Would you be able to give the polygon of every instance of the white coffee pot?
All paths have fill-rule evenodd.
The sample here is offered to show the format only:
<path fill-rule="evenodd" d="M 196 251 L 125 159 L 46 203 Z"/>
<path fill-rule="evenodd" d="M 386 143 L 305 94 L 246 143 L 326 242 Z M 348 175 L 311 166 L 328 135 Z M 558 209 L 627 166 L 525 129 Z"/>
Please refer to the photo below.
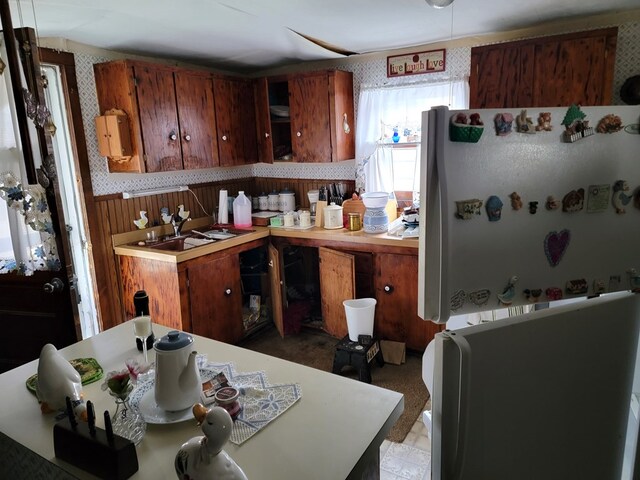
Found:
<path fill-rule="evenodd" d="M 155 342 L 154 347 L 156 353 L 155 400 L 159 408 L 168 411 L 178 411 L 190 408 L 200 401 L 201 381 L 196 360 L 197 353 L 194 349 L 193 337 L 186 333 L 175 330 L 170 332 Z"/>

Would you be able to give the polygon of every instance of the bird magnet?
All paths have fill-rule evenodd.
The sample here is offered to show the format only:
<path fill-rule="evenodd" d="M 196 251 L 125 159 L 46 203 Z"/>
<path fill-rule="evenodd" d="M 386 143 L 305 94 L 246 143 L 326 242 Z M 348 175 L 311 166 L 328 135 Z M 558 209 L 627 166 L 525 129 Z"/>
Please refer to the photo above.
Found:
<path fill-rule="evenodd" d="M 557 266 L 567 250 L 571 237 L 571 233 L 567 228 L 559 232 L 553 231 L 547 234 L 544 240 L 544 251 L 549 264 L 553 267 Z"/>
<path fill-rule="evenodd" d="M 514 275 L 509 280 L 507 285 L 500 294 L 497 294 L 498 299 L 501 304 L 507 306 L 511 305 L 515 297 L 515 285 L 518 281 L 518 277 Z"/>
<path fill-rule="evenodd" d="M 629 187 L 626 181 L 622 180 L 619 180 L 614 183 L 613 190 L 612 202 L 614 207 L 617 214 L 622 214 L 626 213 L 625 207 L 629 204 L 632 198 L 632 194 L 628 194 L 629 190 Z"/>

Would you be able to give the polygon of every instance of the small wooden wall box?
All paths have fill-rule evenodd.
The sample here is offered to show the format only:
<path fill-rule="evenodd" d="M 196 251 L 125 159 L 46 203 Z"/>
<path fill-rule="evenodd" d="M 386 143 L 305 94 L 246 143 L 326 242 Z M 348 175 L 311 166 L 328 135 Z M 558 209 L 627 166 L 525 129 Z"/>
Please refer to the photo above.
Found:
<path fill-rule="evenodd" d="M 97 136 L 98 138 L 99 151 L 102 156 L 111 157 L 128 157 L 132 156 L 133 152 L 127 116 L 126 115 L 106 114 L 95 118 Z"/>

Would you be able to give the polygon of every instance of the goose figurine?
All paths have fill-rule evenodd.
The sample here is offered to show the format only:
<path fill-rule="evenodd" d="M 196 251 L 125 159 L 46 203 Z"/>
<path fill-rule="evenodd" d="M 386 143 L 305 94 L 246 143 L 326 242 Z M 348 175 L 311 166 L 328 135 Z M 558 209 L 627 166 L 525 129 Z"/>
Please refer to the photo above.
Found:
<path fill-rule="evenodd" d="M 182 205 L 178 205 L 178 216 L 183 220 L 189 219 L 190 211 L 185 211 L 184 209 L 184 205 L 180 204 Z"/>
<path fill-rule="evenodd" d="M 161 218 L 164 224 L 170 224 L 173 217 L 174 216 L 169 213 L 169 209 L 166 207 L 164 207 L 160 209 L 161 214 Z"/>
<path fill-rule="evenodd" d="M 40 407 L 43 414 L 66 410 L 66 397 L 70 398 L 74 411 L 78 417 L 85 421 L 87 420 L 86 407 L 82 398 L 83 394 L 81 378 L 78 372 L 58 351 L 53 344 L 45 344 L 40 354 L 37 372 L 36 395 L 40 403 Z"/>
<path fill-rule="evenodd" d="M 232 432 L 233 422 L 228 412 L 221 407 L 216 406 L 210 409 L 200 404 L 195 404 L 192 410 L 195 417 L 202 429 L 204 436 L 193 437 L 182 445 L 175 458 L 174 464 L 177 476 L 181 480 L 247 480 L 246 476 L 240 467 L 235 462 L 223 449 Z"/>
<path fill-rule="evenodd" d="M 146 215 L 148 213 L 145 211 L 139 211 L 141 218 L 134 220 L 133 222 L 139 230 L 140 229 L 144 229 L 146 228 L 148 223 L 148 219 Z"/>
<path fill-rule="evenodd" d="M 497 294 L 499 300 L 501 304 L 508 306 L 512 303 L 515 296 L 515 285 L 518 280 L 518 276 L 514 276 L 510 278 L 508 285 L 505 288 L 501 294 Z"/>
<path fill-rule="evenodd" d="M 625 214 L 625 206 L 629 204 L 633 196 L 626 193 L 624 193 L 629 191 L 629 187 L 626 181 L 623 180 L 619 180 L 614 183 L 612 202 L 615 209 L 616 213 L 621 214 Z"/>

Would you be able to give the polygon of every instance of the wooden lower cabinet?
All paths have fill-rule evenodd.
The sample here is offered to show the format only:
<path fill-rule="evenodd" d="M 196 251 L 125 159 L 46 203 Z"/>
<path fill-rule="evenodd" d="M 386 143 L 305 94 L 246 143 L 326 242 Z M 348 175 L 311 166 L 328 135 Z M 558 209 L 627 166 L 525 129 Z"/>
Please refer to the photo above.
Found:
<path fill-rule="evenodd" d="M 323 326 L 326 332 L 337 338 L 343 338 L 348 332 L 345 310 L 342 302 L 347 299 L 355 298 L 356 287 L 355 282 L 355 261 L 353 255 L 328 248 L 319 247 L 320 290 Z"/>
<path fill-rule="evenodd" d="M 237 343 L 243 336 L 244 332 L 242 320 L 242 301 L 240 271 L 239 256 L 235 254 L 214 259 L 188 268 L 187 273 L 189 290 L 188 295 L 191 314 L 191 321 L 193 333 L 228 343 Z"/>
<path fill-rule="evenodd" d="M 374 276 L 376 304 L 375 330 L 378 338 L 395 341 L 405 342 L 407 349 L 423 351 L 435 334 L 442 330 L 442 326 L 423 320 L 417 315 L 418 283 L 418 257 L 416 251 L 416 255 L 380 254 L 375 255 L 375 271 Z"/>
<path fill-rule="evenodd" d="M 119 256 L 122 294 L 127 320 L 135 315 L 133 297 L 136 291 L 145 290 L 149 297 L 149 308 L 152 322 L 228 343 L 237 343 L 245 334 L 243 322 L 243 304 L 247 296 L 243 296 L 240 255 L 251 250 L 264 247 L 267 243 L 267 239 L 261 239 L 179 263 L 174 263 L 128 256 Z M 268 292 L 263 292 L 263 302 L 269 297 Z"/>

